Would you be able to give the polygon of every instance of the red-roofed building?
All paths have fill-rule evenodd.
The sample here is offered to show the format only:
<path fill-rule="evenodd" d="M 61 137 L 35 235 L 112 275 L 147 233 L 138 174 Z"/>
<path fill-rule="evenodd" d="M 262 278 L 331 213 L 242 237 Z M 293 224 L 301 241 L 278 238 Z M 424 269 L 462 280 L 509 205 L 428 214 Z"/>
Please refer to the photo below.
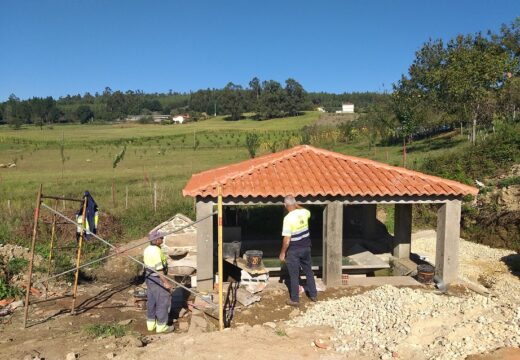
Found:
<path fill-rule="evenodd" d="M 341 284 L 343 231 L 345 217 L 343 212 L 349 213 L 355 207 L 360 210 L 363 238 L 377 240 L 376 228 L 377 224 L 376 216 L 377 204 L 395 204 L 395 229 L 392 248 L 393 256 L 398 259 L 409 259 L 410 252 L 413 204 L 438 204 L 436 274 L 447 283 L 457 280 L 458 266 L 458 244 L 460 228 L 461 197 L 478 194 L 478 189 L 453 181 L 366 159 L 349 156 L 305 145 L 279 152 L 194 174 L 183 190 L 183 196 L 193 196 L 196 200 L 197 220 L 212 213 L 217 197 L 217 189 L 220 184 L 225 206 L 244 205 L 283 205 L 283 196 L 292 195 L 302 204 L 323 206 L 323 280 L 329 285 Z M 201 288 L 211 288 L 214 271 L 212 263 L 206 259 L 213 259 L 213 221 L 209 219 L 200 223 L 198 229 L 198 257 L 197 282 Z"/>

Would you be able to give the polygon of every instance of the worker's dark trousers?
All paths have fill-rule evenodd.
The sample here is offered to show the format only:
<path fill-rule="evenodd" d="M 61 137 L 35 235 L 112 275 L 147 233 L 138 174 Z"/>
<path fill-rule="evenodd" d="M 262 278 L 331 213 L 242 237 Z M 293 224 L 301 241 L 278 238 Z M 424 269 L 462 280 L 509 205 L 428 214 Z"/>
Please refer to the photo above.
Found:
<path fill-rule="evenodd" d="M 311 297 L 316 297 L 317 293 L 313 270 L 312 272 L 311 247 L 305 247 L 301 248 L 295 247 L 290 247 L 286 254 L 286 265 L 289 273 L 290 281 L 290 295 L 291 301 L 299 302 L 299 291 L 300 269 L 301 268 L 306 276 L 309 295 Z"/>
<path fill-rule="evenodd" d="M 148 275 L 146 278 L 147 290 L 147 320 L 152 321 L 157 320 L 157 325 L 166 325 L 168 320 L 170 301 L 170 293 L 162 286 L 162 282 L 159 276 L 152 276 Z"/>

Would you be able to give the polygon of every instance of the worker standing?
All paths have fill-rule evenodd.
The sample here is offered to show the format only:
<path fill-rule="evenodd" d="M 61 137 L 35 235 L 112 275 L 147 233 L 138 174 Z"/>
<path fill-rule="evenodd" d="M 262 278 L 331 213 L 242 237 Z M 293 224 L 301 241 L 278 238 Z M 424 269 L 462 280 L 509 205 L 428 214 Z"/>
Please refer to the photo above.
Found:
<path fill-rule="evenodd" d="M 293 196 L 286 196 L 284 200 L 285 207 L 289 213 L 284 217 L 282 234 L 283 238 L 281 251 L 279 257 L 280 261 L 285 261 L 289 273 L 290 291 L 290 299 L 286 303 L 291 306 L 299 306 L 299 291 L 300 267 L 305 272 L 309 295 L 311 301 L 317 301 L 317 291 L 314 276 L 312 269 L 311 248 L 311 242 L 308 221 L 310 217 L 310 211 L 298 205 Z"/>
<path fill-rule="evenodd" d="M 171 299 L 170 289 L 171 285 L 165 277 L 168 268 L 166 256 L 161 249 L 163 238 L 158 232 L 151 232 L 149 235 L 150 245 L 147 246 L 144 251 L 145 276 L 147 287 L 147 327 L 148 331 L 155 331 L 158 333 L 173 332 L 173 326 L 168 326 L 167 324 Z"/>

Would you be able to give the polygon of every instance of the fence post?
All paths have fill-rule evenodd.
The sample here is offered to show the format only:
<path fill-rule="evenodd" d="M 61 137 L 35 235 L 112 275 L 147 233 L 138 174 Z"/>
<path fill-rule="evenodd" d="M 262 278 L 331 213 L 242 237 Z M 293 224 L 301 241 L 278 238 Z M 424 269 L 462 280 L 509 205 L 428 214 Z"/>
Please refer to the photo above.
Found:
<path fill-rule="evenodd" d="M 9 199 L 8 201 L 7 199 L 7 203 L 9 215 L 10 216 L 12 215 L 11 204 L 11 200 Z"/>
<path fill-rule="evenodd" d="M 154 182 L 154 195 L 153 199 L 154 207 L 154 213 L 158 212 L 157 211 L 157 182 Z"/>
<path fill-rule="evenodd" d="M 125 197 L 125 210 L 129 209 L 128 208 L 128 185 L 126 186 Z"/>

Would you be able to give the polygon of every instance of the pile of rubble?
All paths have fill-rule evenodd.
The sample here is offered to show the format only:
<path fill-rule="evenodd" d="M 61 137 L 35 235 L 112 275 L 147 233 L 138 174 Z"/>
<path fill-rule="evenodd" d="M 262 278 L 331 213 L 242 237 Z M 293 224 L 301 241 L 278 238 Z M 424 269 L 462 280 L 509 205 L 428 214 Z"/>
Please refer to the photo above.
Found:
<path fill-rule="evenodd" d="M 290 324 L 300 327 L 314 325 L 332 326 L 337 333 L 331 340 L 336 351 L 354 355 L 376 355 L 383 359 L 390 359 L 394 357 L 411 356 L 415 353 L 422 354 L 431 359 L 454 359 L 463 358 L 467 355 L 506 346 L 520 347 L 520 305 L 506 302 L 505 303 L 473 293 L 461 297 L 443 295 L 421 290 L 405 288 L 400 289 L 386 285 L 360 295 L 319 302 L 303 315 L 292 320 Z"/>
<path fill-rule="evenodd" d="M 29 261 L 30 259 L 30 250 L 24 247 L 16 245 L 10 244 L 0 244 L 0 261 L 6 264 L 10 262 L 11 260 L 16 259 L 23 259 Z M 35 266 L 39 266 L 43 262 L 43 258 L 39 255 L 35 253 L 34 262 Z"/>

